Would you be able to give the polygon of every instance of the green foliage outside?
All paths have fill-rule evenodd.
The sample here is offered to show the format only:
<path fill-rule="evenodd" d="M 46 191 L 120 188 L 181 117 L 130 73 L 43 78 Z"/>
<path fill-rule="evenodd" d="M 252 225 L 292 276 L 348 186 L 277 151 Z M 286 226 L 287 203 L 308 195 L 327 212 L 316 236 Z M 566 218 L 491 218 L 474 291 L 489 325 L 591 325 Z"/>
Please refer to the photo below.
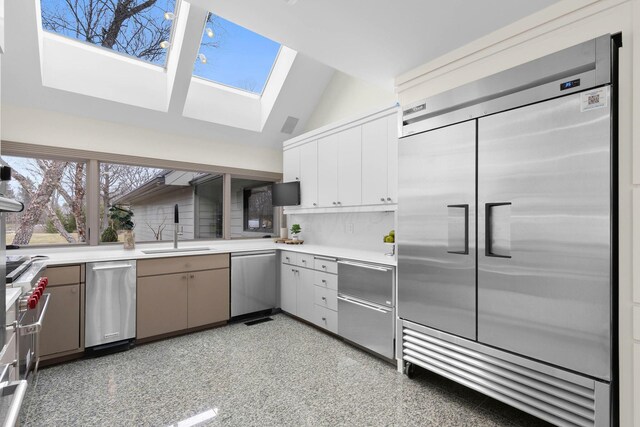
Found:
<path fill-rule="evenodd" d="M 101 235 L 101 242 L 118 242 L 118 235 L 116 230 L 111 226 L 110 226 L 104 230 Z"/>
<path fill-rule="evenodd" d="M 56 208 L 56 215 L 62 224 L 64 228 L 68 233 L 72 233 L 77 231 L 77 227 L 76 220 L 75 216 L 71 213 L 64 213 L 60 208 Z M 45 233 L 55 234 L 59 232 L 58 231 L 53 223 L 52 219 L 47 219 L 45 226 Z"/>

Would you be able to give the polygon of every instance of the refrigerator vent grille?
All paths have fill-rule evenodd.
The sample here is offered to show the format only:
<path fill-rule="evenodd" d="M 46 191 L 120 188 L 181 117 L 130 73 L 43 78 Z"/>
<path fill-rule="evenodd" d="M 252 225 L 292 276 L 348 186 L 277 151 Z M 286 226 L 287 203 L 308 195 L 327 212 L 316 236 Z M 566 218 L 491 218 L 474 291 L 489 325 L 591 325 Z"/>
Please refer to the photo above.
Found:
<path fill-rule="evenodd" d="M 425 334 L 409 328 L 404 325 L 402 332 L 402 342 L 403 360 L 424 368 L 462 384 L 531 414 L 560 426 L 595 426 L 596 398 L 595 387 L 591 388 L 564 380 L 466 347 Z"/>

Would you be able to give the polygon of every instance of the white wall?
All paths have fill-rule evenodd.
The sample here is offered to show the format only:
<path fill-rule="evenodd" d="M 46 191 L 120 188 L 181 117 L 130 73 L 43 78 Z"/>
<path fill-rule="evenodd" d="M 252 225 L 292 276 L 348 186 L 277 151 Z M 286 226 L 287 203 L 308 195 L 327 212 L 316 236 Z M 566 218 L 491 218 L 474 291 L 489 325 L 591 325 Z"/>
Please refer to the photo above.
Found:
<path fill-rule="evenodd" d="M 336 71 L 328 85 L 316 108 L 306 124 L 305 132 L 316 129 L 329 124 L 370 112 L 378 108 L 390 107 L 396 103 L 397 98 L 394 93 L 344 73 Z"/>
<path fill-rule="evenodd" d="M 3 104 L 1 118 L 2 140 L 56 147 L 76 149 L 185 162 L 279 173 L 282 169 L 282 150 L 259 148 L 226 141 L 199 139 L 105 121 L 86 118 L 67 114 Z"/>
<path fill-rule="evenodd" d="M 604 34 L 622 32 L 624 47 L 620 50 L 619 149 L 619 296 L 620 376 L 621 426 L 640 426 L 640 331 L 636 331 L 634 346 L 632 312 L 640 310 L 640 198 L 640 123 L 636 118 L 640 108 L 640 30 L 640 0 L 563 0 L 542 11 L 488 35 L 399 77 L 396 82 L 401 106 L 432 95 Z M 636 206 L 632 208 L 632 191 L 636 197 Z M 637 110 L 635 122 L 632 113 L 634 104 Z M 632 292 L 635 280 L 635 307 Z M 632 239 L 632 229 L 636 233 Z"/>
<path fill-rule="evenodd" d="M 355 249 L 385 253 L 391 249 L 383 243 L 383 237 L 394 228 L 395 212 L 368 212 L 366 213 L 340 213 L 287 215 L 287 226 L 290 230 L 292 224 L 300 224 L 302 230 L 300 237 L 306 244 L 319 245 L 324 245 L 349 249 Z"/>

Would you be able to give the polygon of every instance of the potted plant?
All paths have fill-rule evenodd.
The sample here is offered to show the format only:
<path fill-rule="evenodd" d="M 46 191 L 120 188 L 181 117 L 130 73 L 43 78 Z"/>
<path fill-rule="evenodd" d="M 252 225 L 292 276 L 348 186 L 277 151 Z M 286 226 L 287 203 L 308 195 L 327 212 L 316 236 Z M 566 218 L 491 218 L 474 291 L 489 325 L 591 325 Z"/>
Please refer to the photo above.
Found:
<path fill-rule="evenodd" d="M 132 220 L 133 212 L 129 209 L 128 209 L 116 205 L 109 207 L 109 216 L 115 226 L 124 231 L 123 238 L 124 236 L 124 249 L 135 249 L 135 236 L 133 230 L 135 226 Z"/>
<path fill-rule="evenodd" d="M 301 231 L 301 228 L 299 224 L 293 224 L 291 227 L 290 231 L 292 235 L 292 239 L 294 240 L 298 240 L 298 235 Z"/>

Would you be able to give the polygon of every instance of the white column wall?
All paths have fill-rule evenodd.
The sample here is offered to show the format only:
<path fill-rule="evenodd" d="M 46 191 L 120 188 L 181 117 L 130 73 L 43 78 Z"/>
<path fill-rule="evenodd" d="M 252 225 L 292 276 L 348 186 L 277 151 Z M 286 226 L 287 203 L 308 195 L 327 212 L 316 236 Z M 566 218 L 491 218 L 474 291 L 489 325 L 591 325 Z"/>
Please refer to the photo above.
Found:
<path fill-rule="evenodd" d="M 454 51 L 397 78 L 396 83 L 401 106 L 433 95 L 604 34 L 622 32 L 624 47 L 620 50 L 619 181 L 619 266 L 620 410 L 621 426 L 640 426 L 640 122 L 637 118 L 640 110 L 640 0 L 563 0 L 554 5 Z"/>

